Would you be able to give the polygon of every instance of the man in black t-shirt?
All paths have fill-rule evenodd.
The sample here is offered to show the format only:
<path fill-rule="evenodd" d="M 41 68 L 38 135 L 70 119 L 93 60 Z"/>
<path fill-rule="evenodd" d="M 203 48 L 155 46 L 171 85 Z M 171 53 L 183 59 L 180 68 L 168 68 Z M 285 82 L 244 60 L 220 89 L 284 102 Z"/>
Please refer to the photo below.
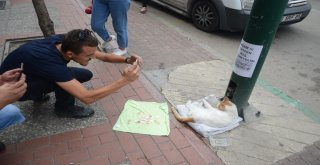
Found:
<path fill-rule="evenodd" d="M 118 56 L 101 52 L 97 50 L 98 41 L 89 29 L 84 30 L 78 29 L 69 32 L 65 35 L 58 35 L 43 39 L 31 41 L 21 46 L 8 55 L 3 62 L 0 68 L 0 74 L 12 69 L 21 67 L 22 62 L 24 67 L 22 72 L 26 75 L 27 91 L 18 101 L 32 100 L 37 101 L 45 99 L 46 94 L 54 91 L 56 99 L 55 108 L 55 113 L 61 117 L 70 117 L 77 118 L 93 116 L 94 112 L 91 108 L 86 108 L 75 105 L 75 97 L 86 104 L 90 104 L 110 94 L 138 78 L 140 69 L 140 64 L 142 64 L 142 58 L 136 55 L 129 57 Z M 85 67 L 93 57 L 102 61 L 116 63 L 127 63 L 132 65 L 124 69 L 121 77 L 111 84 L 95 89 L 87 90 L 81 83 L 88 81 L 93 77 L 92 72 L 84 68 L 68 67 L 67 63 L 72 60 Z"/>

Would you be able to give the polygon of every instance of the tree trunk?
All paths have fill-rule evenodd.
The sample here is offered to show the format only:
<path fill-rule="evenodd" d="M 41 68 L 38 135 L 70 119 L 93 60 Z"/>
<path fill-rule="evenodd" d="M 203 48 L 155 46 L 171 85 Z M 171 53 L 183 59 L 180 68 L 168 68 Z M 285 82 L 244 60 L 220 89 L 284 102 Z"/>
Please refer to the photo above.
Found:
<path fill-rule="evenodd" d="M 55 34 L 54 25 L 53 21 L 51 20 L 45 4 L 44 0 L 32 0 L 33 5 L 36 12 L 38 18 L 38 22 L 41 30 L 44 36 L 44 37 L 48 37 L 53 35 Z"/>

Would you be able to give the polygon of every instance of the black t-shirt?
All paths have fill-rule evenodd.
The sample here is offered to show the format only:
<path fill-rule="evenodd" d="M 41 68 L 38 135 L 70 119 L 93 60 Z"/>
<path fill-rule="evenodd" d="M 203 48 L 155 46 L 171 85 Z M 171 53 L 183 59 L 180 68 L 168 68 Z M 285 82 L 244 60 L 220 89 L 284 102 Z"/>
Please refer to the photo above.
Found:
<path fill-rule="evenodd" d="M 24 63 L 23 73 L 27 76 L 27 82 L 32 80 L 34 78 L 39 78 L 47 80 L 50 82 L 66 82 L 71 80 L 74 78 L 67 66 L 68 61 L 65 61 L 62 55 L 56 47 L 56 43 L 61 43 L 63 39 L 63 35 L 58 35 L 43 39 L 31 41 L 21 46 L 8 55 L 5 59 L 1 65 L 0 70 L 0 74 L 1 74 L 8 70 L 19 68 L 22 62 Z"/>

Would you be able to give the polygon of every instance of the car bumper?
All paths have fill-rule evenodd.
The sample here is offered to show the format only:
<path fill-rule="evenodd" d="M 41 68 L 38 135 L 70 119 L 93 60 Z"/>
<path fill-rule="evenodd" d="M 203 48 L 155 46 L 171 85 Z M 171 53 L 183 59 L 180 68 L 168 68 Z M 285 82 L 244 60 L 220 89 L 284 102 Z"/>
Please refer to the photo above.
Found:
<path fill-rule="evenodd" d="M 282 17 L 282 22 L 279 24 L 283 25 L 296 23 L 301 21 L 305 18 L 306 18 L 309 13 L 311 10 L 311 6 L 309 2 L 305 5 L 296 7 L 288 8 L 287 7 L 285 11 L 284 12 L 283 19 Z M 299 16 L 299 18 L 291 20 L 286 21 L 285 18 L 287 18 L 291 16 Z"/>
<path fill-rule="evenodd" d="M 245 28 L 250 16 L 250 11 L 242 11 L 229 8 L 225 8 L 225 12 L 226 14 L 225 18 L 228 18 L 225 22 L 220 25 L 220 28 L 224 30 L 233 31 L 243 31 Z M 286 8 L 283 15 L 280 25 L 286 25 L 296 23 L 301 21 L 305 18 L 306 18 L 309 13 L 311 10 L 311 6 L 309 2 L 306 5 L 289 8 Z M 294 19 L 287 19 L 287 20 L 284 18 L 288 18 L 291 17 Z"/>

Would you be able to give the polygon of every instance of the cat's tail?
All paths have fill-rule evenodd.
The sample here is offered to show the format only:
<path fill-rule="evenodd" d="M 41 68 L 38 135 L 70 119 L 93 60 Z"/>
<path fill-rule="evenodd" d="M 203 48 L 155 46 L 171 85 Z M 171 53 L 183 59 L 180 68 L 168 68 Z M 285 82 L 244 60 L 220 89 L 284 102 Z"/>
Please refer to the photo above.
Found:
<path fill-rule="evenodd" d="M 179 121 L 184 123 L 189 122 L 194 122 L 194 119 L 191 117 L 183 117 L 179 114 L 175 108 L 175 107 L 172 106 L 171 108 L 171 112 L 172 111 L 175 118 Z"/>

